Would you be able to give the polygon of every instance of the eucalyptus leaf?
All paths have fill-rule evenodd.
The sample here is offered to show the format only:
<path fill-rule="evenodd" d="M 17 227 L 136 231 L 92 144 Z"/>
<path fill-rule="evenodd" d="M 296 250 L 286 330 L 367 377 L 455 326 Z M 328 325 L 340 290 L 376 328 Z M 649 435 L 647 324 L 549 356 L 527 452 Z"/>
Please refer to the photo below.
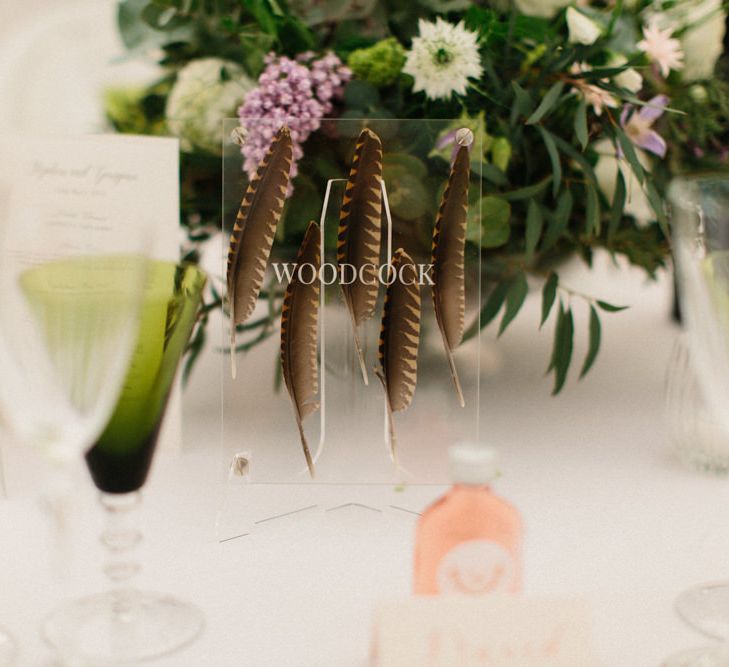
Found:
<path fill-rule="evenodd" d="M 551 272 L 543 287 L 542 294 L 542 303 L 541 320 L 539 326 L 540 330 L 548 318 L 555 300 L 559 281 L 558 276 L 555 272 Z"/>
<path fill-rule="evenodd" d="M 590 305 L 589 340 L 588 350 L 580 375 L 580 380 L 584 377 L 593 365 L 599 351 L 601 340 L 601 325 L 598 313 L 594 306 Z"/>
<path fill-rule="evenodd" d="M 643 184 L 645 180 L 645 172 L 643 167 L 638 158 L 634 145 L 621 128 L 615 128 L 616 135 L 619 144 L 639 183 Z"/>
<path fill-rule="evenodd" d="M 506 304 L 504 313 L 499 327 L 498 336 L 501 336 L 516 316 L 521 308 L 525 300 L 528 293 L 528 285 L 526 277 L 523 272 L 519 272 L 511 281 L 506 296 Z"/>
<path fill-rule="evenodd" d="M 516 201 L 529 199 L 543 192 L 549 184 L 552 179 L 549 177 L 537 183 L 517 189 L 501 193 L 500 196 L 509 201 Z"/>
<path fill-rule="evenodd" d="M 553 137 L 550 132 L 540 125 L 538 129 L 547 150 L 551 163 L 553 175 L 553 183 L 552 194 L 555 199 L 558 195 L 562 183 L 562 167 L 559 153 Z"/>
<path fill-rule="evenodd" d="M 588 134 L 587 118 L 586 101 L 584 97 L 580 99 L 575 117 L 574 126 L 575 134 L 580 144 L 583 151 L 586 149 L 589 139 Z"/>
<path fill-rule="evenodd" d="M 664 201 L 659 194 L 653 182 L 650 179 L 646 181 L 646 194 L 652 209 L 656 215 L 656 219 L 665 237 L 669 239 L 670 235 L 666 214 Z"/>
<path fill-rule="evenodd" d="M 540 238 L 543 226 L 543 217 L 541 209 L 535 200 L 530 200 L 528 205 L 526 221 L 525 241 L 526 247 L 526 262 L 530 264 L 533 259 L 535 250 Z"/>
<path fill-rule="evenodd" d="M 464 342 L 474 337 L 480 329 L 485 327 L 492 322 L 500 310 L 504 302 L 510 283 L 507 279 L 496 284 L 483 305 L 476 320 L 469 327 L 464 334 L 463 339 Z"/>
<path fill-rule="evenodd" d="M 515 102 L 513 106 L 512 119 L 512 124 L 515 123 L 519 116 L 527 116 L 532 112 L 533 104 L 530 96 L 516 81 L 512 81 L 512 86 L 515 96 Z"/>
<path fill-rule="evenodd" d="M 552 360 L 549 368 L 554 370 L 555 382 L 552 394 L 555 395 L 559 393 L 564 385 L 571 362 L 573 349 L 574 327 L 574 322 L 571 308 L 565 309 L 560 301 L 560 308 L 555 331 Z"/>
<path fill-rule="evenodd" d="M 557 206 L 555 211 L 551 217 L 544 235 L 541 250 L 546 251 L 556 244 L 567 228 L 569 223 L 574 203 L 572 194 L 569 189 L 565 189 L 558 198 Z"/>
<path fill-rule="evenodd" d="M 557 103 L 564 88 L 564 82 L 558 81 L 548 90 L 538 107 L 525 123 L 529 125 L 535 124 L 539 122 L 549 114 L 554 108 Z"/>
<path fill-rule="evenodd" d="M 627 195 L 625 180 L 621 169 L 617 167 L 616 184 L 610 215 L 608 230 L 608 242 L 611 242 L 619 226 L 623 216 Z"/>
<path fill-rule="evenodd" d="M 586 220 L 586 232 L 587 236 L 597 236 L 600 234 L 601 222 L 601 213 L 599 197 L 596 186 L 589 181 L 585 186 L 586 190 L 586 210 L 585 214 Z"/>
<path fill-rule="evenodd" d="M 599 308 L 607 312 L 612 312 L 610 313 L 619 312 L 625 310 L 629 307 L 627 306 L 616 306 L 604 301 L 598 300 L 597 299 L 596 303 Z"/>

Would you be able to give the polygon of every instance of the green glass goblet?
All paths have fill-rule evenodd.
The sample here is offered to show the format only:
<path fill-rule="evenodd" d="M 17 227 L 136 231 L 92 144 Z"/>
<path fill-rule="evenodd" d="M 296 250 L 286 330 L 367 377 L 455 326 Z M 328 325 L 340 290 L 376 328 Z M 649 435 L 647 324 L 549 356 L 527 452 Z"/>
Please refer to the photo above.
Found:
<path fill-rule="evenodd" d="M 198 267 L 152 260 L 149 266 L 140 319 L 140 327 L 136 346 L 117 405 L 104 431 L 86 455 L 86 461 L 106 515 L 107 525 L 100 539 L 110 555 L 104 571 L 111 583 L 111 590 L 64 605 L 47 618 L 43 625 L 44 636 L 65 661 L 107 665 L 131 663 L 167 654 L 193 641 L 200 633 L 204 623 L 202 613 L 194 606 L 170 596 L 140 591 L 131 586 L 130 580 L 141 568 L 130 554 L 143 537 L 132 521 L 141 500 L 140 490 L 146 481 L 177 371 L 199 312 L 206 276 Z"/>

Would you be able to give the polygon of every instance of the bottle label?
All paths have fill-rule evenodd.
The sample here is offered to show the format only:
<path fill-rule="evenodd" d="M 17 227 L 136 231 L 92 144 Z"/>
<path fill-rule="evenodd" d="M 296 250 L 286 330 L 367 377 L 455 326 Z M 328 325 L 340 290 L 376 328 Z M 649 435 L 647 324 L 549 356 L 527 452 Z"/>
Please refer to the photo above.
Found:
<path fill-rule="evenodd" d="M 442 593 L 461 593 L 477 595 L 495 592 L 510 592 L 515 588 L 516 568 L 509 552 L 500 544 L 487 540 L 472 540 L 460 544 L 448 552 L 441 561 L 437 574 L 438 589 Z"/>

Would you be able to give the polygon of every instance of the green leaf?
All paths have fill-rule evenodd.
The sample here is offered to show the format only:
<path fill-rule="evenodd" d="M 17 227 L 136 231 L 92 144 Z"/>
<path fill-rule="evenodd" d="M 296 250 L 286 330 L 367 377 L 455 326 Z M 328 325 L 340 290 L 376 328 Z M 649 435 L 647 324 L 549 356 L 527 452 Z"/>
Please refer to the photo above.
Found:
<path fill-rule="evenodd" d="M 512 85 L 515 95 L 515 101 L 512 113 L 512 125 L 515 123 L 519 116 L 525 116 L 531 113 L 533 105 L 530 95 L 515 81 L 512 81 Z"/>
<path fill-rule="evenodd" d="M 589 334 L 589 343 L 588 350 L 580 375 L 580 380 L 585 376 L 592 366 L 597 356 L 600 347 L 601 339 L 601 325 L 598 313 L 594 306 L 590 305 L 590 311 Z"/>
<path fill-rule="evenodd" d="M 593 167 L 583 154 L 581 153 L 567 141 L 556 135 L 552 135 L 554 140 L 561 152 L 567 155 L 576 161 L 581 168 L 586 179 L 596 184 L 597 182 Z"/>
<path fill-rule="evenodd" d="M 490 294 L 482 310 L 480 319 L 482 327 L 488 326 L 491 322 L 495 318 L 504 302 L 509 286 L 509 280 L 504 280 L 496 285 Z"/>
<path fill-rule="evenodd" d="M 501 197 L 509 201 L 516 201 L 529 199 L 539 194 L 544 191 L 552 179 L 548 177 L 537 183 L 531 185 L 505 192 L 500 194 Z"/>
<path fill-rule="evenodd" d="M 587 113 L 586 108 L 586 100 L 582 98 L 579 103 L 575 118 L 574 125 L 575 134 L 580 144 L 583 151 L 587 148 L 588 141 Z"/>
<path fill-rule="evenodd" d="M 542 308 L 541 321 L 539 326 L 540 330 L 548 318 L 555 300 L 558 284 L 558 276 L 555 272 L 551 272 L 543 287 L 542 294 Z"/>
<path fill-rule="evenodd" d="M 273 13 L 269 8 L 265 0 L 242 0 L 244 5 L 259 25 L 261 30 L 267 34 L 272 35 L 277 35 L 276 24 Z"/>
<path fill-rule="evenodd" d="M 627 159 L 636 177 L 641 184 L 643 184 L 645 177 L 645 172 L 637 156 L 633 143 L 627 136 L 622 129 L 616 128 L 615 130 L 618 141 L 626 159 Z"/>
<path fill-rule="evenodd" d="M 480 218 L 479 214 L 479 206 L 470 206 L 467 231 L 467 240 L 480 245 L 483 248 L 494 248 L 502 246 L 508 242 L 510 234 L 511 205 L 502 198 L 494 196 L 486 196 L 480 200 Z"/>
<path fill-rule="evenodd" d="M 552 193 L 554 198 L 557 198 L 562 182 L 562 167 L 559 153 L 551 133 L 540 125 L 538 129 L 541 135 L 549 156 L 552 168 L 553 178 L 553 184 Z"/>
<path fill-rule="evenodd" d="M 526 252 L 526 262 L 529 263 L 532 261 L 542 230 L 543 224 L 543 218 L 541 209 L 534 199 L 529 201 L 526 220 L 526 230 L 525 234 Z"/>
<path fill-rule="evenodd" d="M 589 181 L 586 186 L 586 234 L 589 236 L 598 236 L 600 233 L 601 222 L 600 213 L 600 205 L 598 192 L 594 184 Z"/>
<path fill-rule="evenodd" d="M 616 306 L 601 300 L 597 300 L 596 303 L 599 308 L 607 312 L 611 312 L 612 313 L 621 311 L 626 310 L 630 306 Z"/>
<path fill-rule="evenodd" d="M 499 329 L 498 336 L 501 336 L 506 329 L 516 316 L 521 308 L 525 300 L 528 293 L 528 285 L 526 277 L 524 273 L 520 272 L 511 280 L 506 296 L 506 304 L 504 314 L 501 321 Z"/>
<path fill-rule="evenodd" d="M 558 81 L 548 90 L 538 107 L 531 116 L 527 119 L 526 124 L 529 125 L 536 124 L 549 114 L 553 109 L 557 102 L 564 88 L 564 84 L 562 81 Z"/>
<path fill-rule="evenodd" d="M 490 293 L 486 301 L 483 305 L 478 316 L 464 334 L 463 338 L 463 342 L 467 341 L 475 336 L 481 328 L 484 328 L 493 321 L 501 308 L 504 302 L 510 283 L 509 278 L 497 283 Z"/>
<path fill-rule="evenodd" d="M 663 233 L 666 238 L 670 238 L 670 233 L 668 227 L 668 223 L 665 210 L 665 205 L 653 182 L 650 179 L 646 181 L 646 194 L 652 209 L 656 213 L 656 218 Z"/>
<path fill-rule="evenodd" d="M 610 244 L 619 226 L 622 219 L 626 201 L 627 193 L 625 181 L 621 169 L 618 167 L 615 190 L 611 210 L 608 231 L 608 243 Z"/>
<path fill-rule="evenodd" d="M 553 351 L 553 367 L 555 375 L 555 382 L 552 394 L 555 395 L 559 393 L 564 385 L 571 362 L 573 349 L 574 328 L 574 324 L 572 312 L 569 308 L 565 311 L 561 303 L 560 305 L 560 311 L 555 331 L 555 337 Z"/>
<path fill-rule="evenodd" d="M 558 200 L 556 209 L 550 220 L 542 242 L 542 251 L 549 250 L 559 239 L 568 226 L 573 206 L 573 197 L 570 190 L 566 189 L 561 194 Z"/>
<path fill-rule="evenodd" d="M 482 177 L 497 186 L 502 187 L 507 185 L 508 181 L 502 170 L 501 170 L 495 165 L 484 162 L 475 163 L 476 167 L 472 161 L 472 170 L 474 173 L 478 173 L 477 169 L 480 169 Z"/>
<path fill-rule="evenodd" d="M 380 98 L 378 91 L 374 86 L 362 80 L 354 79 L 349 82 L 346 87 L 344 93 L 344 103 L 351 109 L 356 109 L 365 110 L 379 104 Z"/>

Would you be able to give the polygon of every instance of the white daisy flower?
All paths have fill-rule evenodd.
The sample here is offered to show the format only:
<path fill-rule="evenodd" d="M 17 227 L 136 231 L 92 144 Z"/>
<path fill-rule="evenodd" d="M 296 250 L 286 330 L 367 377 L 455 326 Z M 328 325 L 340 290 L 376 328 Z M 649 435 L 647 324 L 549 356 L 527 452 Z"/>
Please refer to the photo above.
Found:
<path fill-rule="evenodd" d="M 637 44 L 637 48 L 645 53 L 649 59 L 657 65 L 663 77 L 667 77 L 671 70 L 681 70 L 684 65 L 684 56 L 680 41 L 672 36 L 674 32 L 672 28 L 661 29 L 655 20 L 643 28 L 644 39 Z"/>
<path fill-rule="evenodd" d="M 454 25 L 438 17 L 434 23 L 419 19 L 419 36 L 414 38 L 403 71 L 413 77 L 415 81 L 413 88 L 414 92 L 424 91 L 426 96 L 431 99 L 449 99 L 453 93 L 465 96 L 469 78 L 479 79 L 483 72 L 478 49 L 477 34 L 465 28 L 463 22 Z"/>
<path fill-rule="evenodd" d="M 588 105 L 592 106 L 594 113 L 598 116 L 602 115 L 604 108 L 617 108 L 619 105 L 615 97 L 607 91 L 594 84 L 588 83 L 586 79 L 582 78 L 576 78 L 573 82 L 573 92 L 583 97 Z M 585 63 L 574 63 L 570 69 L 570 74 L 581 74 L 591 70 L 590 64 Z M 601 81 L 607 82 L 606 78 Z"/>

